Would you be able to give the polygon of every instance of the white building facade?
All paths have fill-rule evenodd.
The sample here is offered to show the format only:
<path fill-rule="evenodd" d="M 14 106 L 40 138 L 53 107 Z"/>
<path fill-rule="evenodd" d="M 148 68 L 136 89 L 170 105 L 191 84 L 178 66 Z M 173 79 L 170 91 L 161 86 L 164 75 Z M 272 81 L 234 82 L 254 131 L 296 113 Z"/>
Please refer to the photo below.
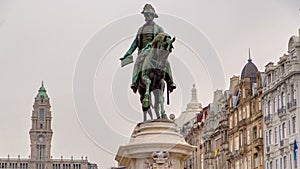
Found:
<path fill-rule="evenodd" d="M 293 169 L 300 168 L 300 157 L 299 152 L 297 152 L 300 139 L 300 101 L 300 38 L 299 40 L 300 33 L 299 29 L 299 36 L 292 36 L 289 41 L 288 48 L 288 53 L 279 58 L 279 61 L 275 64 L 271 62 L 266 65 L 264 77 L 264 85 L 262 97 L 263 104 L 264 124 L 264 139 L 265 151 L 264 149 L 265 165 L 265 169 Z"/>

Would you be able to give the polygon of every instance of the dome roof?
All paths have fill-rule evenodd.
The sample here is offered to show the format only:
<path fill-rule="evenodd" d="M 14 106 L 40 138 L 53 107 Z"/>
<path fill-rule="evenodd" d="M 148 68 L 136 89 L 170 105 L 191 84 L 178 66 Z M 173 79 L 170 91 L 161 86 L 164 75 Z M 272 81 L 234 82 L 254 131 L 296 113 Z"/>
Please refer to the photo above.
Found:
<path fill-rule="evenodd" d="M 255 64 L 253 63 L 251 57 L 250 59 L 249 57 L 248 62 L 244 67 L 241 73 L 241 79 L 247 78 L 251 78 L 250 79 L 251 84 L 256 82 L 256 78 L 258 70 Z"/>

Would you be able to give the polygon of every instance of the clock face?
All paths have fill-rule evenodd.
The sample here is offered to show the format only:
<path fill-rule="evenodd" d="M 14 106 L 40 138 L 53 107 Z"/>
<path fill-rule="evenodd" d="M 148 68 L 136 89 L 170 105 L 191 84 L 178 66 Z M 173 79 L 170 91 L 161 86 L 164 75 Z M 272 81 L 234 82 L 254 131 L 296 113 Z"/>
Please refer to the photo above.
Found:
<path fill-rule="evenodd" d="M 38 140 L 39 142 L 43 142 L 44 141 L 44 137 L 40 135 L 39 137 L 38 135 Z"/>

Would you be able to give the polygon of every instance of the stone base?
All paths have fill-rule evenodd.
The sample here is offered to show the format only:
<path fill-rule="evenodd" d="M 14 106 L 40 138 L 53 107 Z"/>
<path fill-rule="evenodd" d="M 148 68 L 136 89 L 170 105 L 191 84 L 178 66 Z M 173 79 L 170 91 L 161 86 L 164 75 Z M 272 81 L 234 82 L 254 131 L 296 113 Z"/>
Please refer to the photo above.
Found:
<path fill-rule="evenodd" d="M 191 156 L 194 149 L 194 147 L 188 144 L 175 128 L 175 124 L 168 120 L 160 119 L 149 121 L 138 124 L 135 128 L 131 136 L 130 140 L 128 144 L 124 146 L 120 146 L 117 154 L 115 158 L 118 162 L 120 166 L 124 166 L 128 169 L 183 169 L 184 165 L 184 161 Z"/>

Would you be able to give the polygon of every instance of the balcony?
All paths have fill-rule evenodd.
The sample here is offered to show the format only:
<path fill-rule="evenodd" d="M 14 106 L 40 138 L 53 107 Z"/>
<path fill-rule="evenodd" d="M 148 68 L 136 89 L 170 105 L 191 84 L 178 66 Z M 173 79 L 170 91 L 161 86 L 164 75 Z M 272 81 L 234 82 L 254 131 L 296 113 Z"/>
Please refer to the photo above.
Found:
<path fill-rule="evenodd" d="M 260 116 L 263 116 L 262 111 L 261 110 L 253 114 L 252 115 L 252 121 L 253 121 L 262 117 Z"/>
<path fill-rule="evenodd" d="M 254 147 L 258 149 L 262 148 L 263 146 L 263 138 L 256 138 L 253 142 Z"/>
<path fill-rule="evenodd" d="M 268 114 L 268 115 L 264 117 L 264 120 L 266 124 L 269 124 L 272 120 L 273 119 L 272 114 Z"/>
<path fill-rule="evenodd" d="M 284 143 L 284 139 L 282 140 L 280 140 L 279 149 L 283 148 L 285 141 Z"/>
<path fill-rule="evenodd" d="M 246 120 L 247 119 L 242 119 L 244 120 L 240 120 L 238 123 L 238 128 L 239 128 L 243 127 L 247 125 Z"/>
<path fill-rule="evenodd" d="M 287 108 L 290 109 L 288 110 L 296 108 L 297 104 L 297 100 L 295 99 L 294 99 L 292 101 L 287 104 Z"/>
<path fill-rule="evenodd" d="M 282 149 L 289 146 L 289 142 L 288 144 L 289 139 L 287 138 L 280 140 L 279 145 L 279 149 Z"/>
<path fill-rule="evenodd" d="M 246 147 L 245 146 L 241 146 L 239 149 L 239 154 L 242 155 L 246 152 Z"/>
<path fill-rule="evenodd" d="M 204 159 L 210 159 L 214 158 L 214 152 L 213 151 L 209 151 L 204 154 Z"/>
<path fill-rule="evenodd" d="M 229 152 L 229 156 L 228 154 L 229 159 L 233 159 L 238 156 L 238 154 L 236 150 Z"/>
<path fill-rule="evenodd" d="M 278 114 L 279 118 L 281 118 L 285 116 L 286 114 L 286 109 L 284 105 L 283 108 L 282 106 L 279 110 L 278 108 Z"/>

